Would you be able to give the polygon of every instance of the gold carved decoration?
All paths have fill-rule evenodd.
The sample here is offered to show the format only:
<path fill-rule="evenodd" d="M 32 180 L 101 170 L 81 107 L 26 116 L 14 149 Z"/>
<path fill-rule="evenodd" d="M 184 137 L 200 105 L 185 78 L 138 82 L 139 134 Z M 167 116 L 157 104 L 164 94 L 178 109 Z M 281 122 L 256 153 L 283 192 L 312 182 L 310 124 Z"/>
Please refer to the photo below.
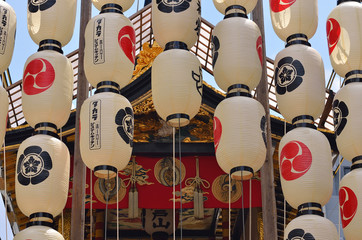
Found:
<path fill-rule="evenodd" d="M 151 67 L 154 60 L 163 50 L 155 41 L 152 46 L 149 45 L 151 44 L 147 42 L 142 45 L 142 49 L 143 49 L 139 54 L 137 60 L 137 64 L 133 73 L 133 77 L 131 81 L 135 80 Z"/>

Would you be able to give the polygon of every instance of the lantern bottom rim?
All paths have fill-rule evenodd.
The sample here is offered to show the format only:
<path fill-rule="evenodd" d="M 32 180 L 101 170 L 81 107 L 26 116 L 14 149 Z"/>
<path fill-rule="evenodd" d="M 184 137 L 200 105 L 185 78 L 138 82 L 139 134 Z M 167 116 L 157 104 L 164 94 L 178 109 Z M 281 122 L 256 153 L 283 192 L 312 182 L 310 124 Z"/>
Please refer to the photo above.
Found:
<path fill-rule="evenodd" d="M 118 171 L 115 167 L 107 165 L 99 165 L 94 168 L 94 175 L 99 178 L 108 179 L 110 179 L 116 177 Z"/>
<path fill-rule="evenodd" d="M 173 114 L 168 116 L 166 119 L 167 124 L 173 127 L 182 127 L 188 125 L 190 122 L 190 118 L 188 114 L 180 113 L 176 114 Z"/>
<path fill-rule="evenodd" d="M 253 168 L 246 166 L 237 166 L 239 167 L 235 167 L 230 170 L 231 178 L 237 180 L 247 180 L 251 179 L 254 175 L 254 171 Z"/>

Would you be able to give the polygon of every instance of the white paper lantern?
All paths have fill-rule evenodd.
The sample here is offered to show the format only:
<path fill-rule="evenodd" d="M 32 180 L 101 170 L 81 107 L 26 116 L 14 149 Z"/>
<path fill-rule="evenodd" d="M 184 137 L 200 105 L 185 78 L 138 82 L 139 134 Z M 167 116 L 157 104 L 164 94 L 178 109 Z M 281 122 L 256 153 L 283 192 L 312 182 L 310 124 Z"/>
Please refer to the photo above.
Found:
<path fill-rule="evenodd" d="M 308 214 L 310 215 L 306 215 L 300 216 L 291 221 L 286 227 L 284 236 L 284 240 L 295 240 L 299 239 L 312 240 L 339 240 L 339 236 L 337 230 L 335 226 L 331 221 L 326 218 L 316 215 Z"/>
<path fill-rule="evenodd" d="M 132 24 L 128 18 L 121 14 L 117 13 L 105 13 L 94 17 L 88 22 L 85 33 L 85 55 L 84 59 L 85 63 L 85 72 L 87 79 L 92 86 L 96 87 L 99 82 L 106 81 L 112 81 L 118 83 L 122 88 L 128 84 L 132 77 L 135 61 L 135 32 Z"/>
<path fill-rule="evenodd" d="M 152 69 L 152 79 L 151 83 L 152 87 L 152 96 L 154 105 L 157 112 L 162 118 L 172 126 L 186 126 L 192 118 L 198 113 L 201 104 L 202 96 L 202 86 L 203 82 L 201 65 L 197 57 L 187 50 L 179 49 L 172 49 L 161 53 L 154 61 Z M 182 114 L 182 116 L 175 116 L 175 114 Z"/>
<path fill-rule="evenodd" d="M 22 212 L 28 217 L 33 214 L 40 213 L 50 214 L 54 217 L 61 213 L 65 205 L 68 197 L 70 166 L 70 155 L 67 146 L 58 139 L 45 134 L 39 134 L 26 139 L 20 146 L 18 150 L 16 165 L 15 188 L 17 205 Z"/>
<path fill-rule="evenodd" d="M 102 10 L 102 6 L 106 5 L 104 4 L 109 4 L 111 3 L 116 4 L 122 7 L 122 12 L 124 12 L 126 11 L 133 5 L 134 1 L 135 0 L 92 0 L 93 5 L 100 11 Z"/>
<path fill-rule="evenodd" d="M 16 235 L 13 240 L 64 240 L 63 236 L 60 233 L 53 229 L 49 227 L 43 226 L 31 226 L 27 228 L 16 234 Z"/>
<path fill-rule="evenodd" d="M 353 170 L 345 176 L 343 178 L 340 183 L 339 196 L 339 200 L 341 216 L 341 222 L 346 239 L 359 239 L 362 234 L 361 223 L 362 225 L 362 188 L 360 182 L 362 178 L 362 168 L 358 168 Z"/>
<path fill-rule="evenodd" d="M 362 97 L 361 93 L 362 89 L 362 83 L 357 82 L 348 84 L 339 90 L 334 99 L 333 105 L 334 117 L 334 121 L 336 137 L 336 141 L 340 154 L 346 159 L 350 161 L 357 157 L 361 158 L 362 154 L 362 141 L 361 137 L 362 131 L 361 121 L 362 113 Z"/>
<path fill-rule="evenodd" d="M 252 169 L 254 173 L 260 169 L 265 161 L 266 153 L 266 126 L 265 111 L 262 105 L 257 101 L 249 97 L 235 96 L 223 100 L 216 108 L 214 116 L 214 139 L 216 159 L 220 167 L 224 172 L 229 173 L 232 169 L 240 167 L 248 167 Z M 251 173 L 247 171 L 237 171 L 232 174 L 232 178 L 251 178 Z"/>
<path fill-rule="evenodd" d="M 75 0 L 63 0 L 59 1 L 55 0 L 28 0 L 27 23 L 28 21 L 28 31 L 33 41 L 37 44 L 39 44 L 41 40 L 50 39 L 56 40 L 60 42 L 63 47 L 68 44 L 72 37 L 74 29 L 76 13 L 77 1 Z"/>
<path fill-rule="evenodd" d="M 0 17 L 1 21 L 0 42 L 0 73 L 4 73 L 10 64 L 12 58 L 15 40 L 16 26 L 16 15 L 13 9 L 9 4 L 4 1 L 0 1 Z"/>
<path fill-rule="evenodd" d="M 80 116 L 81 124 L 80 149 L 82 158 L 87 167 L 95 171 L 95 176 L 102 178 L 114 177 L 116 172 L 125 168 L 131 158 L 133 142 L 133 134 L 134 120 L 132 107 L 128 100 L 119 94 L 107 92 L 98 93 L 88 99 L 83 103 Z"/>
<path fill-rule="evenodd" d="M 59 128 L 65 125 L 69 117 L 72 102 L 73 92 L 73 70 L 72 65 L 69 59 L 63 55 L 55 51 L 49 50 L 43 50 L 31 55 L 27 60 L 25 64 L 23 78 L 22 101 L 24 115 L 29 125 L 35 128 L 35 125 L 42 122 L 47 122 L 55 124 Z"/>
<path fill-rule="evenodd" d="M 319 53 L 314 49 L 308 46 L 301 44 L 296 44 L 288 47 L 279 52 L 274 62 L 275 74 L 276 95 L 280 112 L 287 121 L 292 122 L 293 118 L 304 115 L 308 115 L 316 119 L 322 114 L 324 108 L 325 94 L 325 78 L 323 61 Z"/>
<path fill-rule="evenodd" d="M 350 1 L 342 3 L 332 10 L 327 19 L 327 36 L 331 63 L 336 73 L 342 77 L 351 78 L 357 77 L 362 78 L 362 60 L 361 62 L 362 54 L 362 23 L 362 4 L 354 1 Z M 358 74 L 354 73 L 348 74 L 349 72 L 359 70 Z"/>
<path fill-rule="evenodd" d="M 311 202 L 325 205 L 329 200 L 331 196 L 333 188 L 332 163 L 331 149 L 328 140 L 323 134 L 316 130 L 305 127 L 299 127 L 288 132 L 281 140 L 279 148 L 279 163 L 282 189 L 286 200 L 292 207 L 296 209 L 302 204 Z"/>
<path fill-rule="evenodd" d="M 200 0 L 181 0 L 177 1 L 161 0 L 154 0 L 152 3 L 152 25 L 153 33 L 158 44 L 164 49 L 167 43 L 174 41 L 179 41 L 185 43 L 189 49 L 193 46 L 198 38 L 201 24 L 201 5 Z"/>
<path fill-rule="evenodd" d="M 247 13 L 250 13 L 255 7 L 257 3 L 257 0 L 213 0 L 213 2 L 216 8 L 220 13 L 225 14 L 228 7 L 235 5 L 237 5 L 241 6 L 245 8 Z"/>
<path fill-rule="evenodd" d="M 246 18 L 238 17 L 234 17 L 225 19 L 217 24 L 213 31 L 213 35 L 212 39 L 213 45 L 213 69 L 215 80 L 218 85 L 222 90 L 227 91 L 230 86 L 236 84 L 243 84 L 248 86 L 252 90 L 258 85 L 261 78 L 262 70 L 262 42 L 260 30 L 254 22 Z"/>
<path fill-rule="evenodd" d="M 318 0 L 270 0 L 270 10 L 272 22 L 274 30 L 280 39 L 286 42 L 287 38 L 292 35 L 297 34 L 305 34 L 309 40 L 311 39 L 315 33 L 318 25 Z"/>
<path fill-rule="evenodd" d="M 6 134 L 7 120 L 9 106 L 8 95 L 6 90 L 0 85 L 0 148 L 3 144 L 5 135 Z"/>

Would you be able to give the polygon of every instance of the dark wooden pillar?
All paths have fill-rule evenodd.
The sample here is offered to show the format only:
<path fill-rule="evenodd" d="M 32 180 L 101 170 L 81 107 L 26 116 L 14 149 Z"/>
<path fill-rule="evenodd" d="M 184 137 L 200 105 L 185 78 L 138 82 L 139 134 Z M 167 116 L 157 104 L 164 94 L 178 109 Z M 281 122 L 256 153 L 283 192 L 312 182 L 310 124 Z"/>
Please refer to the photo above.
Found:
<path fill-rule="evenodd" d="M 260 29 L 263 41 L 262 40 L 263 54 L 263 71 L 261 80 L 259 85 L 256 90 L 257 96 L 258 101 L 264 106 L 266 112 L 267 132 L 267 154 L 265 162 L 261 170 L 262 195 L 263 209 L 264 238 L 268 240 L 277 240 L 277 226 L 276 203 L 274 185 L 273 151 L 271 135 L 271 128 L 269 107 L 268 84 L 267 76 L 266 59 L 265 34 L 264 29 L 263 1 L 259 0 L 256 7 L 252 13 L 253 19 Z"/>
<path fill-rule="evenodd" d="M 84 101 L 88 96 L 88 83 L 84 71 L 84 52 L 85 40 L 84 35 L 86 26 L 88 22 L 91 17 L 91 0 L 81 0 L 81 12 L 79 44 L 79 49 L 78 72 L 77 95 L 76 127 L 75 138 L 74 158 L 73 173 L 72 212 L 71 217 L 71 240 L 84 240 L 84 232 L 85 214 L 84 209 L 85 201 L 85 192 L 86 172 L 86 168 L 81 158 L 80 152 L 79 141 L 79 133 L 80 113 L 80 109 Z"/>

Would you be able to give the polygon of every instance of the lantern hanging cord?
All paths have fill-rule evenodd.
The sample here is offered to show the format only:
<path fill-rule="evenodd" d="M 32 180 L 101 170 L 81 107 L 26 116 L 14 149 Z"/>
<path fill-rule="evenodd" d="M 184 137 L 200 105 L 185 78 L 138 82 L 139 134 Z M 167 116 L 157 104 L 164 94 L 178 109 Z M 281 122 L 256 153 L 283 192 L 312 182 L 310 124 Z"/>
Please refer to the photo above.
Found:
<path fill-rule="evenodd" d="M 285 233 L 286 223 L 286 200 L 283 194 L 283 230 Z M 286 134 L 286 121 L 284 118 L 284 134 L 283 136 L 287 135 Z"/>
<path fill-rule="evenodd" d="M 231 174 L 228 174 L 229 181 L 228 192 L 228 217 L 229 237 L 228 235 L 229 240 L 231 240 L 231 184 L 232 186 L 231 181 Z"/>
<path fill-rule="evenodd" d="M 245 219 L 244 215 L 245 217 L 244 202 L 244 195 L 245 197 L 244 192 L 243 179 L 241 179 L 241 189 L 242 195 L 241 199 L 242 203 L 241 201 L 242 205 L 242 227 L 243 235 L 243 239 L 247 239 L 245 237 Z"/>
<path fill-rule="evenodd" d="M 183 239 L 183 216 L 182 207 L 183 201 L 182 184 L 182 158 L 181 153 L 182 155 L 181 146 L 181 130 L 180 117 L 179 119 L 179 135 L 178 133 L 179 152 L 180 170 L 179 168 L 180 184 L 180 236 L 181 240 Z"/>
<path fill-rule="evenodd" d="M 176 240 L 176 206 L 175 189 L 176 191 L 175 187 L 176 175 L 175 177 L 176 172 L 175 167 L 175 127 L 173 127 L 173 161 L 173 239 Z"/>
<path fill-rule="evenodd" d="M 105 231 L 104 236 L 105 234 L 105 240 L 107 240 L 107 231 L 108 215 L 108 207 L 109 197 L 109 193 L 110 189 L 108 188 L 109 184 L 109 169 L 107 172 L 108 177 L 107 175 L 106 190 L 106 202 L 105 219 Z"/>
<path fill-rule="evenodd" d="M 211 185 L 210 184 L 206 179 L 202 179 L 200 176 L 199 169 L 200 169 L 199 164 L 199 160 L 197 156 L 196 159 L 196 175 L 193 179 L 192 177 L 188 178 L 185 182 L 185 186 L 189 187 L 194 185 L 195 189 L 201 189 L 201 185 L 202 186 L 207 189 L 210 188 Z"/>
<path fill-rule="evenodd" d="M 117 169 L 116 178 L 116 189 L 117 201 L 116 206 L 117 210 L 116 208 L 117 228 L 116 226 L 117 234 L 117 240 L 119 240 L 119 197 L 118 193 L 119 189 L 119 182 L 118 171 Z"/>
<path fill-rule="evenodd" d="M 90 240 L 94 239 L 93 238 L 92 236 L 93 234 L 93 217 L 92 219 L 93 213 L 93 174 L 92 169 L 89 169 L 90 173 Z"/>
<path fill-rule="evenodd" d="M 252 213 L 251 215 L 252 207 L 251 209 L 252 205 L 252 178 L 250 178 L 249 181 L 249 240 L 251 240 L 251 234 L 252 218 Z"/>
<path fill-rule="evenodd" d="M 4 188 L 5 208 L 5 228 L 6 240 L 8 240 L 7 222 L 8 221 L 7 212 L 7 176 L 6 159 L 6 147 L 5 136 L 4 138 L 4 146 L 3 150 L 4 158 Z"/>
<path fill-rule="evenodd" d="M 340 232 L 341 226 L 341 214 L 339 210 L 338 212 L 338 221 L 339 219 L 338 226 L 338 235 L 340 239 L 341 236 L 341 230 Z M 339 175 L 339 179 L 338 186 L 340 186 L 341 178 L 341 172 L 340 170 L 338 171 Z M 337 207 L 339 207 L 339 201 L 337 201 Z"/>

